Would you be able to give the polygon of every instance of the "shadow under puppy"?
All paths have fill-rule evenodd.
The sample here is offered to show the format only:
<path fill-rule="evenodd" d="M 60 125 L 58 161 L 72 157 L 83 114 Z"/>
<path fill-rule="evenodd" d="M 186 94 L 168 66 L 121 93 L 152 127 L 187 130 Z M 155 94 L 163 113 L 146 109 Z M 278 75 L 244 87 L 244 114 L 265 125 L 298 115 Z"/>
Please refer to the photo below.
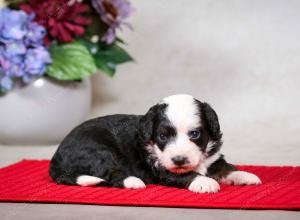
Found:
<path fill-rule="evenodd" d="M 98 185 L 103 185 L 114 187 L 122 187 L 135 189 L 144 188 L 146 184 L 158 184 L 188 189 L 196 193 L 215 192 L 221 190 L 218 182 L 239 185 L 261 184 L 260 180 L 256 175 L 243 171 L 239 171 L 232 165 L 227 163 L 220 151 L 222 143 L 222 136 L 216 112 L 206 103 L 201 102 L 189 95 L 174 95 L 165 98 L 160 102 L 152 107 L 145 115 L 114 115 L 96 118 L 85 122 L 74 129 L 67 135 L 58 148 L 51 161 L 49 171 L 51 176 L 57 183 L 61 184 L 87 186 Z"/>

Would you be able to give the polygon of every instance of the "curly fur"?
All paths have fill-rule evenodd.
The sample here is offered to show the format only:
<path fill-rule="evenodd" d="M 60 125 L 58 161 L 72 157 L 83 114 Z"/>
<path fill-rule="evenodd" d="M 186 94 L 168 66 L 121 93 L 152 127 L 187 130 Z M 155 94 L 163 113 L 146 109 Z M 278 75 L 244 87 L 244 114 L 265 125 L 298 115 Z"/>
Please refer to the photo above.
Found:
<path fill-rule="evenodd" d="M 85 122 L 72 130 L 61 143 L 51 161 L 49 171 L 50 175 L 58 184 L 79 185 L 85 186 L 90 183 L 115 187 L 123 187 L 136 188 L 145 184 L 158 184 L 184 188 L 188 188 L 192 182 L 202 175 L 196 169 L 202 164 L 209 164 L 204 169 L 207 176 L 217 180 L 224 179 L 231 172 L 237 169 L 226 162 L 222 155 L 211 157 L 218 154 L 222 143 L 222 136 L 217 114 L 207 103 L 203 103 L 189 96 L 178 95 L 166 99 L 155 105 L 144 115 L 113 115 L 96 118 Z M 173 169 L 167 166 L 178 166 L 172 162 L 176 154 L 186 157 L 185 163 L 198 162 L 197 167 Z M 197 129 L 201 132 L 201 136 L 195 140 L 190 140 L 187 135 L 190 128 Z M 202 189 L 197 184 L 204 183 L 200 181 L 193 183 L 193 189 Z M 160 138 L 163 131 L 168 137 L 167 141 Z M 173 113 L 184 104 L 185 108 L 178 109 L 179 113 Z M 214 159 L 205 163 L 210 157 Z M 204 189 L 210 189 L 206 185 Z M 197 114 L 191 116 L 188 114 Z"/>

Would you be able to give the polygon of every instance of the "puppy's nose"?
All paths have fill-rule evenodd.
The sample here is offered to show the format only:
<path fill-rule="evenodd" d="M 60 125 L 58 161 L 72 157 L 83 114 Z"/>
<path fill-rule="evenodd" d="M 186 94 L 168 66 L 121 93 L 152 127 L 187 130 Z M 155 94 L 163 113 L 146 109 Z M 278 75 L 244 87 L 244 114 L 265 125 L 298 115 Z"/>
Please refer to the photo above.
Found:
<path fill-rule="evenodd" d="M 174 164 L 178 166 L 180 166 L 186 164 L 188 161 L 187 157 L 181 156 L 176 156 L 171 159 Z"/>

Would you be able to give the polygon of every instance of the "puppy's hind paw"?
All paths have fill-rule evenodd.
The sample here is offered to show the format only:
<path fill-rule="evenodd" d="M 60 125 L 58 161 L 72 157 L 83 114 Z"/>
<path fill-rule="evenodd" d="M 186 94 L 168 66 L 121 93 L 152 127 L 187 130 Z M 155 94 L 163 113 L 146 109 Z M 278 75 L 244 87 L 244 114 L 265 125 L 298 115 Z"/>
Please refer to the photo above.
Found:
<path fill-rule="evenodd" d="M 229 174 L 229 175 L 222 179 L 222 183 L 228 184 L 239 185 L 257 185 L 262 183 L 260 179 L 254 174 L 248 172 L 242 171 L 234 171 Z"/>
<path fill-rule="evenodd" d="M 76 184 L 80 185 L 81 186 L 93 186 L 98 184 L 102 182 L 104 182 L 106 181 L 98 177 L 86 175 L 82 175 L 78 177 L 77 176 Z"/>
<path fill-rule="evenodd" d="M 217 181 L 211 178 L 204 176 L 198 176 L 192 181 L 188 188 L 190 191 L 198 193 L 214 193 L 219 191 L 220 190 L 220 186 Z"/>
<path fill-rule="evenodd" d="M 147 188 L 146 187 L 145 183 L 141 180 L 141 179 L 134 176 L 130 176 L 126 178 L 123 182 L 124 188 L 135 189 Z"/>

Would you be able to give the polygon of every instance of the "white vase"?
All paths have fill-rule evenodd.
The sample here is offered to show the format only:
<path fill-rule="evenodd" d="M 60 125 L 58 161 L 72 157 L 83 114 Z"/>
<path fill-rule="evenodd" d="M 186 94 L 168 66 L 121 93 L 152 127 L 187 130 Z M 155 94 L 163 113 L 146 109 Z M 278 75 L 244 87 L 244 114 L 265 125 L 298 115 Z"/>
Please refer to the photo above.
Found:
<path fill-rule="evenodd" d="M 90 111 L 91 103 L 91 86 L 90 79 L 85 79 L 79 82 L 62 82 L 43 77 L 26 86 L 16 85 L 14 89 L 3 96 L 0 96 L 0 143 L 11 145 L 43 145 L 59 143 L 70 130 L 80 123 L 85 120 Z"/>

